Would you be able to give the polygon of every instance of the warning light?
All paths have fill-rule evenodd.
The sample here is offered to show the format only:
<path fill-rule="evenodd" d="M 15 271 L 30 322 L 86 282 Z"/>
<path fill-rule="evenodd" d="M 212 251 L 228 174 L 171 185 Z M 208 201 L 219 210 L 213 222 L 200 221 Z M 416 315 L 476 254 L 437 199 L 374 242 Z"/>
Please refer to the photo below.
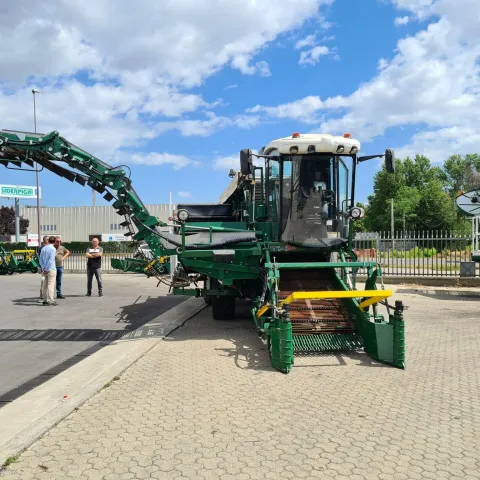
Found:
<path fill-rule="evenodd" d="M 349 133 L 344 133 L 343 137 L 346 138 L 351 138 L 351 134 Z"/>
<path fill-rule="evenodd" d="M 296 132 L 294 134 L 293 132 L 292 138 L 298 138 L 300 137 L 300 133 Z"/>

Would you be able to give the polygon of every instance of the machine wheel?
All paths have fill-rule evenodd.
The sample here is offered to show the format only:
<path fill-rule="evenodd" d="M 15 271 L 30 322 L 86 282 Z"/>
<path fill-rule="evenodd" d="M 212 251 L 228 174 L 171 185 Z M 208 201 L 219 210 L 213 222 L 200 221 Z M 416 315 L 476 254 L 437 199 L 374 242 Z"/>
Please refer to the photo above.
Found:
<path fill-rule="evenodd" d="M 7 272 L 8 275 L 13 275 L 14 273 L 13 269 L 8 269 Z"/>
<path fill-rule="evenodd" d="M 225 296 L 219 297 L 212 297 L 212 315 L 214 320 L 229 320 L 234 319 L 235 315 L 235 297 Z"/>

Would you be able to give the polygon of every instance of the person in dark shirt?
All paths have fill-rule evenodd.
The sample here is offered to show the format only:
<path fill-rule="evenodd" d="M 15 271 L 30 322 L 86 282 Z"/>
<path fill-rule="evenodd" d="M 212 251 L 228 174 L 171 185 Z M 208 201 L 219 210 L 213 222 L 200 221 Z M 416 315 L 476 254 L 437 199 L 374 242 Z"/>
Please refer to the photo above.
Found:
<path fill-rule="evenodd" d="M 97 237 L 92 240 L 92 247 L 87 249 L 86 253 L 87 261 L 87 292 L 86 296 L 91 296 L 93 276 L 95 276 L 96 280 L 97 280 L 99 296 L 103 296 L 102 273 L 101 268 L 101 264 L 103 253 L 103 248 L 99 246 L 99 241 Z"/>

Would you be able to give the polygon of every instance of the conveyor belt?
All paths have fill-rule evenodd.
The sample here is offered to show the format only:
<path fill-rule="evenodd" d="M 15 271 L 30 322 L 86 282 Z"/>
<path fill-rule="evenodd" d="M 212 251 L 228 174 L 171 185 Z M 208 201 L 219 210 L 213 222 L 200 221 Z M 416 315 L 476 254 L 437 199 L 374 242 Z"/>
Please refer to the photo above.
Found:
<path fill-rule="evenodd" d="M 333 350 L 349 350 L 362 347 L 363 342 L 360 336 L 356 331 L 354 323 L 341 299 L 322 299 L 320 300 L 296 300 L 289 304 L 295 349 L 295 353 L 304 352 L 319 352 Z M 313 271 L 300 269 L 298 270 L 282 270 L 280 277 L 280 291 L 278 295 L 278 300 L 283 300 L 293 292 L 312 291 L 331 291 L 336 290 L 333 280 L 333 272 L 328 269 Z"/>

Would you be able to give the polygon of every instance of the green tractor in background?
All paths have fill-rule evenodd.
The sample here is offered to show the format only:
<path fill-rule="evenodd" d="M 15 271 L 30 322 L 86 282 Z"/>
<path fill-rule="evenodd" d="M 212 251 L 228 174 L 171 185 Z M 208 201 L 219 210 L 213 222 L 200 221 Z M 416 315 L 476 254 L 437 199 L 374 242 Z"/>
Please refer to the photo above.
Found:
<path fill-rule="evenodd" d="M 35 250 L 29 250 L 31 249 L 7 251 L 2 247 L 0 247 L 0 275 L 11 275 L 15 273 L 21 273 L 25 272 L 38 273 L 40 270 L 39 260 Z"/>

